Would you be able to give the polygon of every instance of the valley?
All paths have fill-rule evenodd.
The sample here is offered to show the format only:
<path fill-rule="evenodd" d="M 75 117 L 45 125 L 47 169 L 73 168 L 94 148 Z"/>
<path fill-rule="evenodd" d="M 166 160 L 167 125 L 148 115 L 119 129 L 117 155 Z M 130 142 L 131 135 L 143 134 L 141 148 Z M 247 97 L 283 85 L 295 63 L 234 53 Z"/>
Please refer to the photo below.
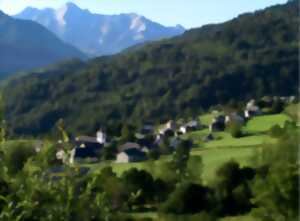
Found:
<path fill-rule="evenodd" d="M 0 1 L 0 9 L 9 13 L 0 12 L 0 221 L 226 221 L 297 221 L 299 217 L 299 131 L 300 127 L 299 72 L 299 6 L 296 0 L 258 5 L 251 1 L 228 8 L 222 1 L 199 2 L 192 0 L 193 6 L 167 0 L 151 5 L 146 0 L 143 5 L 133 3 L 137 1 L 109 1 L 60 2 L 47 0 L 22 3 L 22 11 L 16 14 L 12 7 L 17 7 L 15 0 L 4 3 Z M 206 15 L 209 10 L 224 16 L 221 22 L 191 28 L 197 19 L 198 25 L 207 18 L 219 21 L 215 14 Z M 225 11 L 234 14 L 236 9 L 240 12 L 249 11 L 226 21 Z M 175 20 L 191 25 L 187 29 L 175 24 Z M 150 17 L 172 24 L 168 26 L 152 21 Z M 129 13 L 133 8 L 142 13 Z M 162 10 L 159 6 L 164 6 L 171 10 Z M 250 11 L 250 5 L 259 10 Z M 149 10 L 149 6 L 155 6 L 156 10 Z M 56 7 L 63 2 L 63 7 Z"/>

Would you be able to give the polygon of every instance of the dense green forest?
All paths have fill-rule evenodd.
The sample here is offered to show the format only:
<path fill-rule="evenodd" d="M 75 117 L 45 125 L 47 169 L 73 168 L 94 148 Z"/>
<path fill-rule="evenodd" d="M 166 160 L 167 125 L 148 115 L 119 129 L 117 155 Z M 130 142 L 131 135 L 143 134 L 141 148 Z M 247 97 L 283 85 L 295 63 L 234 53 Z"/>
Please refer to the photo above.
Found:
<path fill-rule="evenodd" d="M 162 121 L 172 117 L 195 115 L 214 105 L 237 102 L 266 95 L 291 95 L 297 93 L 298 83 L 298 56 L 299 44 L 298 40 L 299 14 L 298 1 L 291 1 L 284 5 L 275 6 L 253 13 L 241 15 L 231 21 L 221 24 L 205 26 L 201 28 L 188 31 L 182 36 L 171 39 L 145 45 L 111 57 L 101 57 L 85 63 L 75 61 L 30 73 L 24 76 L 9 81 L 4 88 L 5 108 L 6 117 L 12 134 L 35 135 L 49 132 L 60 118 L 64 119 L 69 131 L 89 133 L 94 131 L 101 125 L 110 128 L 118 128 L 121 122 L 130 121 L 139 123 L 145 120 Z"/>

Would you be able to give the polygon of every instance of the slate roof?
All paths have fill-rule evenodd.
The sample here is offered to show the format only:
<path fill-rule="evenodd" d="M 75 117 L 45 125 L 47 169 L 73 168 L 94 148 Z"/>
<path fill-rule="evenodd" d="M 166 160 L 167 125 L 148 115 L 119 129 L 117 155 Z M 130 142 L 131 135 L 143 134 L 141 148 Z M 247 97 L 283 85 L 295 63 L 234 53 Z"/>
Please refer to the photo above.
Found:
<path fill-rule="evenodd" d="M 146 157 L 146 154 L 142 151 L 138 149 L 134 148 L 130 149 L 129 149 L 122 151 L 125 153 L 129 156 L 144 157 Z"/>
<path fill-rule="evenodd" d="M 128 142 L 124 144 L 119 146 L 118 149 L 120 152 L 130 149 L 135 149 L 133 148 L 138 149 L 140 148 L 140 145 L 136 143 L 130 142 Z"/>
<path fill-rule="evenodd" d="M 80 136 L 75 139 L 77 143 L 78 142 L 83 142 L 94 143 L 98 143 L 98 142 L 96 137 L 84 136 Z"/>

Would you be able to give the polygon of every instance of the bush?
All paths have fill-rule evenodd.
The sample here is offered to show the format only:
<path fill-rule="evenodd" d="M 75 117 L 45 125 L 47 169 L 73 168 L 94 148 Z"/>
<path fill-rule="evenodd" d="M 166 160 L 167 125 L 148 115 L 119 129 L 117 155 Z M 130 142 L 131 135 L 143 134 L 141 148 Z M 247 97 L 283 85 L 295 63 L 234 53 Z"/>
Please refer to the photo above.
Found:
<path fill-rule="evenodd" d="M 209 209 L 211 204 L 211 195 L 212 191 L 208 188 L 204 186 L 196 184 L 188 183 L 184 184 L 180 184 L 176 189 L 169 197 L 167 201 L 161 206 L 161 211 L 165 213 L 182 214 L 194 214 L 199 212 L 204 211 Z"/>
<path fill-rule="evenodd" d="M 4 156 L 7 168 L 8 168 L 8 172 L 11 174 L 15 174 L 22 170 L 25 164 L 29 158 L 35 155 L 35 151 L 32 145 L 31 144 L 21 143 L 16 143 L 10 146 L 9 147 L 5 152 L 5 156 Z"/>
<path fill-rule="evenodd" d="M 165 214 L 161 215 L 162 219 L 162 220 L 167 221 L 214 221 L 216 220 L 212 215 L 205 212 L 202 212 L 202 213 L 190 215 L 177 215 Z"/>
<path fill-rule="evenodd" d="M 253 206 L 250 199 L 252 198 L 252 193 L 249 185 L 249 181 L 255 177 L 256 172 L 254 169 L 246 167 L 241 169 L 237 162 L 233 161 L 229 161 L 220 167 L 217 171 L 217 181 L 215 187 L 217 211 L 218 214 L 223 216 L 230 215 L 230 216 L 243 214 L 250 211 Z"/>
<path fill-rule="evenodd" d="M 272 137 L 276 137 L 274 138 L 280 137 L 283 133 L 284 132 L 282 128 L 277 124 L 273 126 L 272 126 L 269 131 L 269 135 Z"/>
<path fill-rule="evenodd" d="M 129 199 L 129 205 L 142 205 L 146 203 L 150 203 L 153 202 L 155 195 L 155 182 L 151 174 L 144 170 L 139 170 L 135 168 L 133 168 L 124 172 L 121 177 L 122 181 L 126 187 L 130 196 L 131 196 L 131 199 Z"/>
<path fill-rule="evenodd" d="M 237 123 L 230 123 L 227 127 L 227 129 L 233 138 L 239 138 L 243 136 L 242 127 L 242 126 Z"/>
<path fill-rule="evenodd" d="M 161 157 L 160 156 L 159 150 L 155 149 L 151 150 L 150 150 L 148 154 L 149 159 L 153 160 L 157 160 Z"/>

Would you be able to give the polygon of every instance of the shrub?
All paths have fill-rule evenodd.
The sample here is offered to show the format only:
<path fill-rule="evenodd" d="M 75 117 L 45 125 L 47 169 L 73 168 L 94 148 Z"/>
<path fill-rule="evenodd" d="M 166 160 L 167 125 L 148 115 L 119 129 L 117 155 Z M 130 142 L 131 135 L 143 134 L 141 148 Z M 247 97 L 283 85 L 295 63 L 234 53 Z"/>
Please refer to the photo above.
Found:
<path fill-rule="evenodd" d="M 281 136 L 283 133 L 283 129 L 277 124 L 273 126 L 272 126 L 269 131 L 269 135 L 272 137 L 276 137 L 274 138 Z"/>
<path fill-rule="evenodd" d="M 230 123 L 227 127 L 227 129 L 231 135 L 231 136 L 235 138 L 239 138 L 243 136 L 242 127 L 242 126 L 237 123 Z"/>
<path fill-rule="evenodd" d="M 8 168 L 8 172 L 11 174 L 15 174 L 22 170 L 25 164 L 29 158 L 35 155 L 35 151 L 32 145 L 24 143 L 18 143 L 11 145 L 5 152 L 5 156 L 4 156 L 7 168 Z"/>
<path fill-rule="evenodd" d="M 211 202 L 211 193 L 212 191 L 208 188 L 204 186 L 196 184 L 189 183 L 185 183 L 177 186 L 176 190 L 170 195 L 168 199 L 161 207 L 161 211 L 165 213 L 182 214 L 194 214 L 203 211 L 208 210 L 210 206 Z"/>

